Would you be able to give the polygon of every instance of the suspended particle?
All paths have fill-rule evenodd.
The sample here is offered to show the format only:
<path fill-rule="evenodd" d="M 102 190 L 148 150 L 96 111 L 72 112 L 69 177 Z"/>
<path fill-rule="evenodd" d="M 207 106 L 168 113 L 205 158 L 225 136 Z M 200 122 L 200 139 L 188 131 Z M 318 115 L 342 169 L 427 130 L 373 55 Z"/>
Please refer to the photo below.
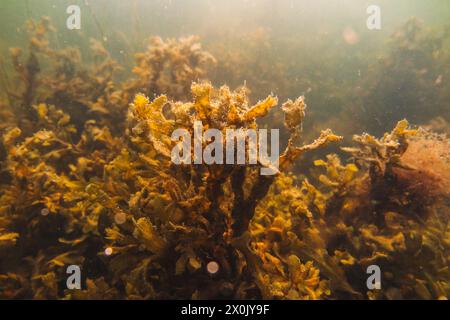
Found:
<path fill-rule="evenodd" d="M 347 44 L 352 45 L 356 44 L 359 40 L 359 36 L 358 35 L 353 28 L 349 27 L 348 27 L 346 28 L 345 28 L 342 34 L 342 36 L 344 40 Z"/>
<path fill-rule="evenodd" d="M 41 213 L 42 216 L 47 216 L 50 212 L 48 208 L 43 208 L 40 213 Z"/>
<path fill-rule="evenodd" d="M 214 261 L 210 261 L 207 265 L 206 267 L 208 272 L 208 273 L 212 274 L 216 274 L 219 270 L 219 265 L 218 263 Z"/>
<path fill-rule="evenodd" d="M 113 249 L 111 247 L 107 247 L 104 252 L 106 256 L 110 256 L 113 252 Z"/>
<path fill-rule="evenodd" d="M 125 223 L 127 218 L 127 216 L 125 212 L 121 211 L 117 213 L 116 213 L 114 217 L 115 223 L 119 225 Z"/>

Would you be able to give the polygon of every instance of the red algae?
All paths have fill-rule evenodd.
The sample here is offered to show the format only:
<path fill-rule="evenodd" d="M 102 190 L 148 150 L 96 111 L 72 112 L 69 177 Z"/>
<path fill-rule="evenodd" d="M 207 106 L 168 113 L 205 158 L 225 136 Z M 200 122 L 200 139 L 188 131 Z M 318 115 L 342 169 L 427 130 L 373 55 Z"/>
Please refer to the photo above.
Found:
<path fill-rule="evenodd" d="M 440 135 L 429 132 L 421 129 L 418 134 L 408 140 L 408 147 L 406 151 L 401 157 L 402 163 L 415 169 L 417 175 L 418 185 L 410 187 L 422 189 L 422 192 L 428 190 L 436 196 L 450 196 L 450 145 L 448 137 L 444 134 Z"/>

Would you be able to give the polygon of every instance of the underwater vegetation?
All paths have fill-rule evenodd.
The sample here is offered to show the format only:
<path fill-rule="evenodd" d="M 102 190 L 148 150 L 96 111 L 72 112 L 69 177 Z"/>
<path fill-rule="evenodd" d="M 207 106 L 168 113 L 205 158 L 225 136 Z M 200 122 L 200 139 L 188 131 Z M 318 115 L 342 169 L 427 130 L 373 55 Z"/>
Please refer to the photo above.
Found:
<path fill-rule="evenodd" d="M 53 49 L 47 36 L 54 29 L 47 17 L 38 22 L 28 21 L 29 45 L 27 49 L 10 49 L 15 78 L 8 79 L 6 93 L 1 102 L 0 197 L 0 298 L 5 299 L 442 299 L 450 297 L 449 137 L 401 120 L 390 131 L 378 137 L 365 133 L 353 136 L 352 145 L 341 146 L 342 137 L 327 128 L 308 142 L 304 124 L 307 108 L 304 96 L 279 104 L 287 137 L 286 146 L 279 158 L 279 170 L 276 175 L 259 175 L 263 163 L 248 165 L 188 164 L 176 165 L 171 161 L 172 131 L 181 128 L 192 133 L 194 122 L 201 121 L 205 129 L 254 129 L 277 108 L 278 99 L 273 93 L 258 102 L 252 102 L 247 87 L 214 86 L 208 79 L 208 70 L 221 62 L 202 48 L 197 37 L 174 39 L 150 38 L 146 51 L 136 54 L 136 62 L 129 78 L 121 79 L 117 74 L 124 67 L 115 61 L 99 41 L 91 40 L 92 63 L 84 62 L 77 48 Z M 293 167 L 307 155 L 326 149 L 327 145 L 340 146 L 341 155 L 331 154 L 316 159 L 308 172 L 294 172 Z M 68 265 L 81 265 L 83 281 L 82 290 L 68 290 L 66 285 Z M 382 270 L 382 290 L 368 290 L 366 268 L 377 264 Z"/>
<path fill-rule="evenodd" d="M 363 50 L 362 45 L 370 46 L 370 43 L 343 45 L 344 41 L 339 33 L 319 34 L 313 39 L 307 37 L 289 36 L 278 36 L 271 30 L 260 27 L 250 32 L 244 32 L 238 41 L 228 34 L 221 34 L 221 40 L 207 48 L 214 54 L 218 62 L 213 78 L 214 81 L 224 81 L 232 86 L 238 86 L 245 81 L 252 98 L 263 99 L 267 86 L 284 99 L 300 94 L 305 95 L 310 105 L 314 106 L 309 115 L 310 121 L 305 124 L 307 138 L 311 139 L 324 128 L 331 127 L 348 137 L 356 133 L 367 131 L 377 135 L 381 135 L 392 128 L 397 122 L 404 118 L 421 125 L 427 125 L 440 132 L 446 132 L 448 125 L 450 84 L 445 80 L 449 77 L 450 54 L 449 27 L 430 28 L 417 18 L 410 18 L 399 26 L 387 39 L 385 51 L 378 52 L 373 49 Z M 268 117 L 269 121 L 282 125 L 283 117 L 281 113 L 273 112 Z M 361 41 L 368 37 L 361 32 Z"/>
<path fill-rule="evenodd" d="M 366 126 L 374 132 L 382 132 L 385 125 L 393 125 L 392 116 L 404 117 L 413 112 L 414 118 L 410 121 L 420 121 L 427 122 L 439 117 L 449 122 L 449 99 L 450 85 L 442 79 L 449 78 L 449 67 L 450 63 L 449 52 L 450 27 L 446 27 L 439 31 L 427 29 L 418 18 L 411 18 L 393 33 L 389 40 L 389 52 L 370 67 L 361 93 L 361 103 L 364 107 L 364 112 L 368 112 L 375 121 L 367 122 Z"/>

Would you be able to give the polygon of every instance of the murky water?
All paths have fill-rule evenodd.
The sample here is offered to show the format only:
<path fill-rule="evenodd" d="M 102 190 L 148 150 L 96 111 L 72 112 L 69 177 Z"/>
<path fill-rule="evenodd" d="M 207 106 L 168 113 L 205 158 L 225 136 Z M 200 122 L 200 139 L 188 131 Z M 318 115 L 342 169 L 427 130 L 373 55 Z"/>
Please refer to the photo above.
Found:
<path fill-rule="evenodd" d="M 450 104 L 450 3 L 444 0 L 422 1 L 299 1 L 118 0 L 50 1 L 3 0 L 0 4 L 0 134 L 0 299 L 168 299 L 177 298 L 196 299 L 444 299 L 450 296 L 449 152 Z"/>

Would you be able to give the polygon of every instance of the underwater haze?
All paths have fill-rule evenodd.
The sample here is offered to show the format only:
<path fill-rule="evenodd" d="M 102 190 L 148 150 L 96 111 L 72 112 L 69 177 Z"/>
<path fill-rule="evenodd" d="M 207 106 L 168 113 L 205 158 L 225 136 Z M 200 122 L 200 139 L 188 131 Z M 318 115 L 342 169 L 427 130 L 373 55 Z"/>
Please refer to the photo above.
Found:
<path fill-rule="evenodd" d="M 0 1 L 0 293 L 0 299 L 358 299 L 448 299 L 450 295 L 450 25 L 450 2 L 446 0 L 315 0 L 186 0 L 4 0 Z"/>

